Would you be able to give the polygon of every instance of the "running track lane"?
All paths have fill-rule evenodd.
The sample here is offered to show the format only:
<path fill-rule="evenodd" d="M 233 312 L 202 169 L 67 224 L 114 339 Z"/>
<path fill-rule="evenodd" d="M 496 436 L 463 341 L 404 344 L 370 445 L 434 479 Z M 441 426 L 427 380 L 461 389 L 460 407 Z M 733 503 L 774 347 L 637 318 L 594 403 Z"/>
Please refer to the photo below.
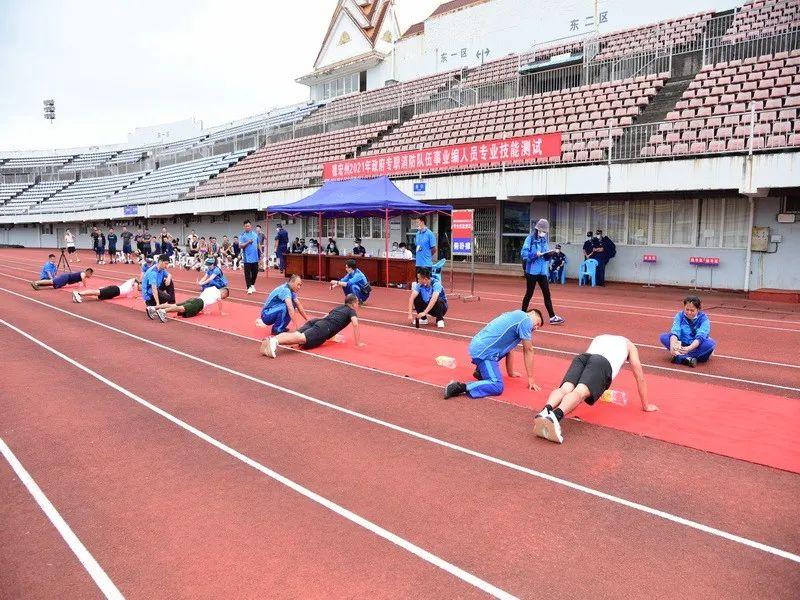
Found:
<path fill-rule="evenodd" d="M 334 399 L 337 403 L 403 426 L 470 447 L 535 468 L 537 463 L 530 464 L 531 447 L 548 457 L 548 469 L 557 469 L 556 475 L 569 479 L 576 466 L 575 459 L 549 444 L 530 439 L 530 411 L 504 413 L 503 404 L 492 402 L 439 402 L 440 388 L 431 396 L 431 386 L 392 377 L 324 360 L 313 354 L 298 354 L 276 363 L 258 356 L 254 343 L 194 326 L 191 320 L 176 319 L 168 326 L 152 323 L 141 313 L 106 303 L 85 303 L 78 307 L 69 302 L 67 293 L 28 291 L 29 296 L 63 302 L 66 314 L 47 309 L 44 318 L 61 319 L 71 313 L 79 323 L 86 323 L 84 315 L 92 315 L 146 339 L 153 338 L 192 354 L 198 353 L 217 365 L 233 364 L 245 375 L 268 378 L 277 384 L 309 394 Z M 595 477 L 607 470 L 616 475 L 613 488 L 605 491 L 648 504 L 651 498 L 666 498 L 666 503 L 656 507 L 668 511 L 673 508 L 669 502 L 675 488 L 682 489 L 685 481 L 690 480 L 695 490 L 707 480 L 710 497 L 681 515 L 725 529 L 729 528 L 726 514 L 713 515 L 723 521 L 708 521 L 709 506 L 726 505 L 721 499 L 767 493 L 778 500 L 786 489 L 792 492 L 786 499 L 795 498 L 800 480 L 788 474 L 666 444 L 651 446 L 644 439 L 628 435 L 609 435 L 600 440 L 570 435 L 570 443 L 584 443 L 575 448 L 576 454 L 594 457 L 597 448 L 630 448 L 634 440 L 642 440 L 628 460 L 613 460 L 608 469 L 598 467 L 597 461 L 589 461 L 591 468 L 582 482 L 591 486 Z M 776 545 L 782 546 L 787 532 L 786 527 L 762 528 L 760 500 L 750 522 L 757 528 L 743 534 L 757 537 L 762 534 L 782 536 Z M 652 463 L 652 469 L 636 473 L 647 457 L 671 455 L 675 460 L 666 464 Z M 398 394 L 389 394 L 376 403 L 372 390 L 386 390 L 387 386 Z M 198 344 L 195 334 L 186 332 L 198 330 L 213 337 L 196 335 L 198 339 L 214 339 L 213 343 Z M 327 380 L 308 377 L 309 363 L 314 372 L 329 375 Z M 590 434 L 606 436 L 604 428 L 588 427 Z M 740 514 L 735 514 L 730 521 L 739 534 Z M 789 536 L 789 547 L 800 547 L 795 536 Z M 497 414 L 499 421 L 490 425 L 486 421 Z M 570 428 L 585 426 L 570 420 Z M 497 433 L 515 431 L 510 438 Z M 743 488 L 742 482 L 752 482 L 752 487 Z M 608 461 L 601 459 L 599 465 L 609 465 Z M 776 512 L 778 519 L 789 515 Z M 776 507 L 789 505 L 776 501 Z M 24 304 L 43 306 L 32 301 Z M 328 381 L 337 382 L 333 389 Z M 20 300 L 12 295 L 10 301 Z"/>
<path fill-rule="evenodd" d="M 475 589 L 304 498 L 154 414 L 3 326 L 0 339 L 20 349 L 14 366 L 24 373 L 48 371 L 59 395 L 48 394 L 48 388 L 17 377 L 9 387 L 14 401 L 9 411 L 5 436 L 17 449 L 16 454 L 74 527 L 127 597 L 258 597 L 279 590 L 285 597 L 377 597 L 423 595 L 437 598 L 452 593 L 469 597 L 483 597 Z M 41 582 L 42 597 L 58 597 L 63 590 Z M 80 377 L 79 390 L 69 384 Z M 68 581 L 75 573 L 72 568 L 65 575 Z M 147 368 L 136 374 L 145 380 Z M 3 552 L 15 552 L 13 542 Z M 153 387 L 151 380 L 140 391 Z M 113 366 L 123 369 L 124 360 Z"/>
<path fill-rule="evenodd" d="M 726 346 L 723 337 L 721 342 L 732 353 L 755 357 L 768 363 L 755 363 L 719 357 L 695 370 L 670 364 L 665 350 L 640 346 L 643 362 L 656 366 L 659 373 L 669 372 L 679 379 L 723 382 L 727 385 L 749 389 L 758 389 L 755 383 L 748 383 L 753 379 L 796 388 L 800 377 L 800 367 L 789 367 L 769 363 L 771 359 L 792 362 L 793 356 L 786 357 L 799 332 L 753 331 L 746 344 L 742 345 L 740 332 Z M 545 327 L 538 335 L 538 343 L 558 355 L 581 353 L 589 342 L 584 331 L 575 329 L 576 324 L 571 321 L 568 327 Z M 362 317 L 368 322 L 394 328 L 405 327 L 407 322 L 401 301 L 396 308 L 376 307 L 372 302 L 362 310 Z M 485 312 L 463 322 L 449 317 L 447 330 L 430 330 L 431 334 L 468 340 L 486 319 L 494 315 Z M 328 290 L 326 285 L 306 281 L 304 288 L 305 304 L 308 309 L 326 313 L 335 303 L 336 295 Z M 613 324 L 614 331 L 640 342 L 642 324 L 616 320 Z M 183 280 L 188 274 L 176 269 L 175 278 L 177 287 L 195 294 L 195 280 Z M 254 316 L 262 302 L 235 290 L 235 285 L 230 301 L 235 300 L 253 305 Z M 585 326 L 592 328 L 592 334 L 609 331 L 608 324 L 598 326 L 595 322 Z M 476 307 L 481 303 L 466 305 L 454 300 L 450 308 Z M 97 269 L 103 278 L 113 274 L 106 265 Z M 25 268 L 6 266 L 21 275 L 30 275 Z M 396 290 L 382 290 L 390 294 L 396 303 L 398 294 Z M 118 265 L 110 268 L 132 270 L 132 266 Z M 309 294 L 315 294 L 318 300 L 309 300 Z M 120 278 L 131 273 L 121 273 L 116 276 Z M 456 316 L 454 309 L 447 317 Z M 508 305 L 497 309 L 508 310 Z M 113 276 L 109 281 L 117 282 Z M 713 379 L 719 375 L 724 379 Z M 785 392 L 791 396 L 796 392 Z M 488 308 L 488 303 L 481 308 Z"/>
<path fill-rule="evenodd" d="M 486 475 L 481 473 L 476 474 L 466 473 L 468 476 L 467 480 L 462 484 L 465 486 L 463 490 L 459 490 L 460 494 L 448 494 L 446 490 L 442 490 L 442 494 L 436 493 L 436 498 L 439 501 L 427 498 L 422 508 L 428 508 L 433 504 L 435 509 L 440 507 L 442 497 L 451 498 L 466 498 L 470 493 L 474 494 L 473 487 L 477 482 L 482 489 L 484 489 L 487 496 L 480 498 L 480 503 L 475 507 L 479 513 L 481 508 L 490 505 L 493 501 L 497 502 L 498 500 L 509 501 L 509 505 L 502 504 L 502 506 L 498 503 L 497 509 L 499 514 L 506 516 L 513 517 L 518 509 L 517 505 L 521 499 L 526 500 L 524 510 L 530 510 L 529 504 L 541 503 L 542 493 L 537 493 L 523 497 L 518 493 L 514 493 L 513 489 L 509 490 L 505 482 L 501 485 L 488 483 L 487 485 L 481 485 L 481 477 Z M 608 528 L 612 525 L 604 522 L 616 511 L 602 510 L 596 513 L 602 516 L 592 518 L 594 524 L 591 527 L 586 525 L 586 519 L 576 519 L 577 523 L 574 524 L 577 529 L 572 531 L 573 524 L 565 525 L 563 529 L 560 531 L 560 535 L 566 535 L 572 542 L 571 548 L 566 548 L 564 552 L 575 551 L 575 544 L 579 545 L 587 543 L 582 538 L 588 528 L 592 533 L 591 538 L 603 538 L 603 533 L 610 536 L 618 543 L 624 543 L 625 536 L 620 534 L 615 527 L 612 533 Z M 603 552 L 609 553 L 623 562 L 628 563 L 628 559 L 633 562 L 638 562 L 644 566 L 654 567 L 654 564 L 642 563 L 640 555 L 649 553 L 652 549 L 648 549 L 646 552 L 640 551 L 631 555 L 627 554 L 625 550 L 631 551 L 629 546 L 617 549 L 612 543 L 610 546 L 608 540 L 603 540 Z M 498 531 L 496 529 L 496 523 L 491 523 L 492 528 L 487 530 L 489 524 L 484 524 L 484 529 L 482 530 L 472 527 L 471 530 L 477 531 L 485 531 L 489 536 L 498 535 L 504 539 L 506 544 L 510 543 L 509 540 L 513 542 L 512 546 L 519 546 L 520 541 L 524 542 L 526 540 L 514 540 L 513 534 L 521 535 L 516 528 L 507 535 L 502 529 Z M 426 465 L 422 472 L 422 477 L 426 476 L 431 477 L 430 473 L 446 473 L 448 486 L 452 478 L 452 473 L 459 473 L 458 466 L 445 465 L 441 467 L 441 471 L 437 471 Z M 573 507 L 579 506 L 576 512 L 582 512 L 579 505 L 583 503 L 585 499 L 576 502 L 570 498 L 563 499 L 555 498 L 551 498 L 552 492 L 548 496 L 548 500 L 555 501 L 557 505 L 562 506 L 570 505 Z M 646 537 L 655 532 L 658 539 L 660 544 L 663 538 L 675 540 L 668 535 L 666 538 L 658 532 L 659 527 L 656 525 L 655 529 L 649 526 L 641 527 L 636 527 L 640 534 L 642 530 L 647 530 Z M 684 551 L 678 553 L 685 557 L 685 562 L 679 565 L 681 572 L 685 572 L 690 561 L 689 556 L 694 553 Z M 330 478 L 330 475 L 336 467 L 341 455 L 330 458 L 335 461 L 327 466 L 325 472 Z M 696 533 L 691 531 L 690 535 L 684 536 L 679 536 L 681 546 L 689 542 L 691 546 L 691 537 Z M 458 518 L 460 515 L 463 521 L 463 513 L 455 515 L 456 521 L 453 521 L 449 514 L 443 519 L 446 523 L 459 522 Z M 398 509 L 405 507 L 408 500 L 407 498 L 400 498 L 395 501 L 398 505 Z M 625 518 L 619 519 L 623 516 L 619 514 L 616 518 L 610 519 L 613 521 L 620 521 L 630 523 L 636 519 Z M 702 554 L 711 554 L 720 553 L 719 549 L 714 549 L 708 548 Z M 424 516 L 425 512 L 418 508 L 411 513 L 415 516 L 419 514 Z M 598 573 L 602 581 L 607 581 L 605 578 L 608 572 L 606 568 L 602 574 Z M 718 565 L 713 570 L 718 572 L 720 568 L 725 572 L 729 567 Z M 580 583 L 582 584 L 588 574 L 584 572 L 580 574 Z M 404 448 L 400 448 L 399 453 L 402 457 L 406 457 L 407 453 Z M 441 512 L 437 510 L 433 517 L 434 519 L 442 517 Z M 502 551 L 498 557 L 501 562 L 508 561 L 507 557 L 503 558 Z M 203 405 L 203 414 L 210 410 L 211 407 Z M 466 509 L 459 507 L 463 510 L 467 510 L 467 513 L 471 516 L 473 511 L 468 510 L 471 507 L 467 506 Z M 428 527 L 423 527 L 419 534 L 423 534 L 428 531 Z M 368 457 L 373 455 L 374 449 L 369 449 Z M 542 511 L 547 512 L 551 507 L 542 507 Z M 638 578 L 639 581 L 648 582 L 647 576 L 644 579 Z M 398 452 L 396 444 L 389 444 L 393 448 Z M 301 419 L 300 427 L 307 419 L 307 414 L 305 419 Z M 338 477 L 333 483 L 341 485 Z M 626 571 L 629 577 L 631 571 L 629 566 Z M 698 589 L 699 582 L 695 581 L 695 589 Z M 508 546 L 504 546 L 503 550 L 508 552 Z M 665 550 L 671 556 L 673 551 Z M 686 577 L 692 579 L 690 574 L 686 573 Z M 575 556 L 573 560 L 579 560 L 579 556 Z M 537 556 L 528 557 L 535 560 Z M 419 456 L 416 457 L 415 463 L 419 460 Z M 632 538 L 636 539 L 636 534 L 634 533 Z M 269 414 L 275 414 L 272 409 Z M 381 469 L 382 473 L 387 471 L 385 469 Z M 386 497 L 392 497 L 392 492 Z M 618 577 L 624 577 L 621 572 Z M 652 544 L 648 539 L 647 545 Z M 400 520 L 405 524 L 405 519 Z M 591 585 L 596 586 L 596 581 Z M 396 472 L 390 469 L 389 472 Z M 579 589 L 585 588 L 576 588 L 576 592 Z M 714 591 L 709 587 L 710 592 Z M 383 501 L 379 506 L 383 506 Z M 661 554 L 657 550 L 656 554 Z M 636 576 L 633 580 L 638 580 Z M 85 351 L 90 352 L 89 348 Z M 235 424 L 232 428 L 236 429 Z M 335 445 L 338 449 L 339 444 Z M 345 486 L 349 489 L 350 485 Z M 397 495 L 396 490 L 393 494 Z M 118 369 L 114 370 L 115 374 Z M 291 438 L 295 439 L 296 435 Z M 749 561 L 753 559 L 746 559 Z M 626 531 L 627 534 L 631 533 Z"/>

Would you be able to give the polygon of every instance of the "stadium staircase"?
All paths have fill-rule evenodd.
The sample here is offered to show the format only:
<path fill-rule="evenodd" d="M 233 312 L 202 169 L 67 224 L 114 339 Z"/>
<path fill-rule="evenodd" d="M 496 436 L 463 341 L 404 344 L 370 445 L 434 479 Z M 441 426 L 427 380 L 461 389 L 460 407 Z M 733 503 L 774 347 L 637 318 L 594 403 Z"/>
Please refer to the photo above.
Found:
<path fill-rule="evenodd" d="M 379 132 L 374 139 L 369 140 L 367 143 L 357 146 L 354 152 L 346 155 L 347 159 L 353 158 L 363 155 L 361 154 L 371 149 L 373 145 L 402 125 L 403 121 L 399 122 L 390 124 L 387 128 Z"/>

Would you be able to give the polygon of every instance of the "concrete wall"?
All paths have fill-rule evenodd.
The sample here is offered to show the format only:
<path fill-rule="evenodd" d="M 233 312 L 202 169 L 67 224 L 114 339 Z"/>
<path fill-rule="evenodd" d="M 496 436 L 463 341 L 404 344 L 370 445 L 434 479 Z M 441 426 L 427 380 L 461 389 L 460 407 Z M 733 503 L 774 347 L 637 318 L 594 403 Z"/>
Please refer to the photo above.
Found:
<path fill-rule="evenodd" d="M 779 224 L 776 217 L 781 208 L 781 198 L 758 198 L 756 202 L 754 221 L 754 226 L 769 227 L 771 235 L 780 234 L 783 240 L 780 244 L 771 244 L 769 253 L 754 252 L 751 257 L 750 266 L 751 274 L 750 289 L 767 288 L 789 289 L 800 290 L 800 263 L 797 258 L 800 254 L 800 220 L 792 224 Z"/>

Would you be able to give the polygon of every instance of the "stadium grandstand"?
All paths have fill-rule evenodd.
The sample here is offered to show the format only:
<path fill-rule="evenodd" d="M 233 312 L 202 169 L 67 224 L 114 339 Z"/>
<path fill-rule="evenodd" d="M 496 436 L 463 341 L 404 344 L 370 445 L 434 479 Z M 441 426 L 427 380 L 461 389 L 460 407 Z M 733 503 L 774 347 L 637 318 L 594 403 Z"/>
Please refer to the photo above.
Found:
<path fill-rule="evenodd" d="M 800 251 L 796 217 L 800 209 L 800 2 L 792 0 L 734 2 L 722 0 L 677 1 L 653 10 L 651 22 L 639 22 L 623 1 L 596 4 L 591 14 L 568 14 L 555 5 L 539 13 L 541 3 L 497 0 L 443 2 L 427 19 L 400 32 L 391 1 L 338 2 L 312 70 L 296 79 L 309 87 L 309 100 L 213 128 L 170 143 L 31 152 L 0 152 L 0 243 L 55 247 L 66 226 L 79 231 L 78 245 L 88 246 L 87 229 L 94 225 L 151 223 L 151 228 L 169 222 L 181 237 L 183 227 L 231 235 L 240 216 L 263 217 L 262 207 L 297 200 L 321 186 L 326 162 L 364 160 L 370 169 L 399 153 L 420 152 L 424 160 L 415 171 L 392 175 L 401 189 L 423 201 L 476 209 L 477 268 L 498 273 L 517 270 L 519 251 L 533 219 L 544 214 L 553 223 L 552 239 L 565 247 L 570 277 L 576 277 L 586 230 L 601 228 L 617 243 L 618 253 L 607 274 L 609 280 L 681 285 L 696 284 L 692 256 L 719 257 L 714 285 L 735 290 L 797 287 L 796 275 L 780 265 Z M 434 164 L 443 146 L 509 140 L 504 161 L 483 164 Z M 513 155 L 519 138 L 556 135 L 558 151 L 526 159 Z M 314 219 L 285 222 L 291 237 L 317 235 Z M 391 229 L 392 241 L 408 241 L 413 234 L 408 218 L 398 218 Z M 361 233 L 369 252 L 380 253 L 383 233 L 367 227 Z M 449 216 L 434 218 L 433 229 L 445 248 L 450 234 Z M 752 248 L 753 228 L 769 228 L 767 247 Z M 356 232 L 350 222 L 328 225 L 326 232 Z M 644 254 L 659 256 L 653 275 L 641 263 Z"/>

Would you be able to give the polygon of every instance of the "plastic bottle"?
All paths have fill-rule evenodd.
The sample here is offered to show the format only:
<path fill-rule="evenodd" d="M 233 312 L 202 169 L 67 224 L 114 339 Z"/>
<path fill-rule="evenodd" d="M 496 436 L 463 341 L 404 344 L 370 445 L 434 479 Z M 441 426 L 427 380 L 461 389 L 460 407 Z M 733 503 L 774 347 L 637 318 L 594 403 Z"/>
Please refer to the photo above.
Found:
<path fill-rule="evenodd" d="M 600 399 L 605 402 L 616 404 L 620 406 L 627 406 L 627 396 L 626 392 L 619 390 L 613 390 L 609 389 L 602 395 Z"/>
<path fill-rule="evenodd" d="M 443 367 L 451 369 L 455 369 L 457 365 L 456 363 L 456 359 L 452 357 L 444 356 L 438 356 L 435 360 L 436 364 Z"/>
<path fill-rule="evenodd" d="M 344 343 L 346 338 L 342 335 L 340 334 L 336 334 L 333 339 L 334 342 L 337 343 Z"/>

